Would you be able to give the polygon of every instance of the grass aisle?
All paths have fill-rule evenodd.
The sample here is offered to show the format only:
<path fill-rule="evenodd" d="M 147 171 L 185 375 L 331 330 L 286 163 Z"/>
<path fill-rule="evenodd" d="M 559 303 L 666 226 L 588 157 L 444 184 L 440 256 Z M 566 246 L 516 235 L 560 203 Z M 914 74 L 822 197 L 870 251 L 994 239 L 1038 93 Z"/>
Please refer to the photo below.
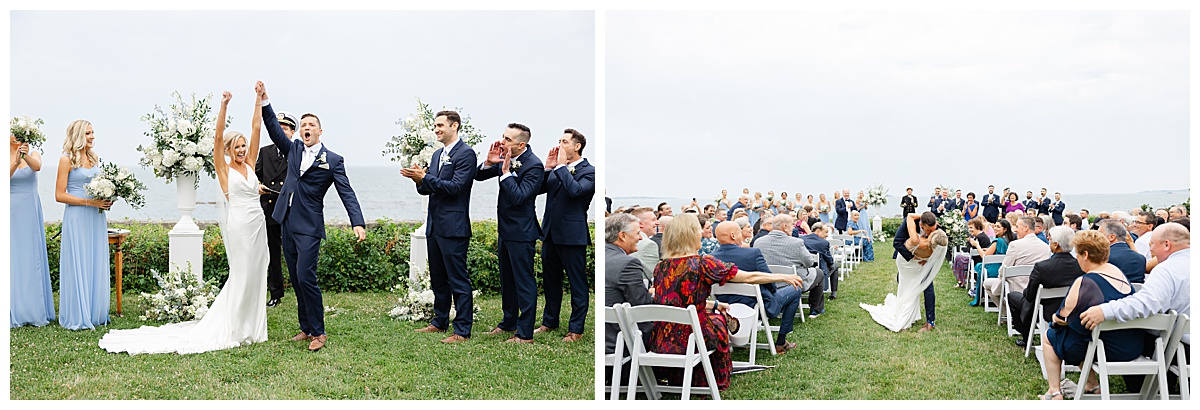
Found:
<path fill-rule="evenodd" d="M 896 290 L 895 267 L 889 247 L 876 243 L 876 261 L 863 264 L 851 274 L 850 280 L 839 283 L 838 300 L 826 300 L 826 314 L 797 326 L 787 340 L 798 343 L 797 349 L 782 356 L 772 356 L 759 350 L 758 364 L 778 366 L 770 370 L 733 376 L 730 387 L 721 397 L 731 399 L 886 399 L 907 400 L 930 399 L 964 400 L 983 399 L 1032 399 L 1047 389 L 1035 357 L 1024 358 L 1024 353 L 996 322 L 996 313 L 983 313 L 982 308 L 970 307 L 965 289 L 957 288 L 949 265 L 945 263 L 935 279 L 937 329 L 932 332 L 918 334 L 919 322 L 907 330 L 895 334 L 875 323 L 859 303 L 881 304 L 886 294 Z M 747 349 L 734 348 L 734 360 L 748 360 Z"/>
<path fill-rule="evenodd" d="M 268 341 L 244 347 L 192 355 L 163 354 L 134 356 L 106 353 L 96 343 L 108 329 L 136 328 L 146 323 L 137 319 L 144 309 L 137 296 L 126 296 L 124 317 L 112 317 L 112 325 L 91 331 L 68 331 L 53 323 L 42 328 L 24 327 L 10 330 L 10 398 L 15 399 L 488 399 L 593 399 L 594 336 L 591 330 L 577 343 L 562 343 L 565 327 L 553 333 L 536 335 L 534 346 L 501 343 L 507 336 L 484 336 L 501 317 L 499 296 L 475 299 L 482 312 L 475 315 L 474 336 L 466 344 L 446 345 L 437 342 L 445 334 L 419 334 L 412 331 L 426 323 L 401 322 L 387 317 L 395 298 L 389 293 L 325 293 L 325 304 L 337 310 L 325 316 L 331 342 L 317 354 L 306 351 L 307 343 L 289 341 L 297 331 L 295 297 L 289 290 L 281 305 L 268 310 Z M 586 329 L 592 329 L 594 312 L 589 311 Z"/>

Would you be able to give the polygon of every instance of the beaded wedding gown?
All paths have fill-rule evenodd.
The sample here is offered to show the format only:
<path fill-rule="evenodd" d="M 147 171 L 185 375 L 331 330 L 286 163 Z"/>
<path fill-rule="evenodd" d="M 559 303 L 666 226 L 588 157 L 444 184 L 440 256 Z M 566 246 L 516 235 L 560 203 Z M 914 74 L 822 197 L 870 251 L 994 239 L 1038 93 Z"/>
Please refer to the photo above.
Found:
<path fill-rule="evenodd" d="M 221 227 L 230 269 L 228 280 L 202 320 L 170 324 L 158 327 L 146 326 L 136 329 L 112 330 L 99 341 L 99 346 L 110 352 L 127 352 L 131 355 L 146 353 L 198 353 L 229 348 L 267 341 L 266 300 L 266 272 L 269 259 L 265 218 L 259 202 L 257 177 L 250 169 L 244 177 L 240 172 L 230 169 L 228 178 L 229 192 L 226 221 Z"/>
<path fill-rule="evenodd" d="M 886 295 L 883 305 L 868 305 L 860 302 L 860 307 L 868 311 L 877 323 L 894 332 L 898 332 L 911 326 L 914 322 L 922 320 L 920 307 L 922 294 L 933 280 L 945 259 L 947 247 L 942 246 L 935 248 L 925 265 L 921 265 L 919 259 L 915 257 L 907 262 L 902 256 L 896 255 L 896 263 L 899 274 L 898 292 Z"/>

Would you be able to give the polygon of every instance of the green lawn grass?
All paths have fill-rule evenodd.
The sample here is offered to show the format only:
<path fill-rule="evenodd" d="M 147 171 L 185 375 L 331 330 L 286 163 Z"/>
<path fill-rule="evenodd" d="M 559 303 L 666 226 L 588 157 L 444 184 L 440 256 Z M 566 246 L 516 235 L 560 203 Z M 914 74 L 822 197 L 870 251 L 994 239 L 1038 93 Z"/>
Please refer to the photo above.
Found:
<path fill-rule="evenodd" d="M 268 311 L 268 341 L 244 347 L 192 355 L 164 354 L 130 356 L 124 353 L 112 354 L 98 348 L 97 341 L 110 329 L 136 328 L 148 323 L 137 319 L 144 309 L 137 296 L 126 295 L 124 317 L 113 316 L 111 325 L 91 331 L 68 331 L 53 323 L 42 328 L 24 327 L 10 330 L 10 399 L 508 399 L 592 399 L 594 395 L 594 362 L 593 311 L 589 311 L 585 338 L 573 344 L 560 341 L 567 329 L 536 335 L 533 346 L 502 343 L 507 336 L 484 336 L 501 318 L 499 297 L 477 298 L 475 302 L 483 311 L 475 315 L 474 336 L 466 343 L 448 345 L 437 342 L 446 334 L 420 334 L 412 331 L 427 324 L 399 321 L 387 317 L 395 299 L 390 293 L 325 293 L 324 303 L 337 311 L 325 314 L 329 344 L 318 353 L 307 352 L 307 343 L 289 341 L 298 330 L 294 295 L 289 291 L 282 304 Z M 569 297 L 565 298 L 563 324 L 569 311 Z"/>

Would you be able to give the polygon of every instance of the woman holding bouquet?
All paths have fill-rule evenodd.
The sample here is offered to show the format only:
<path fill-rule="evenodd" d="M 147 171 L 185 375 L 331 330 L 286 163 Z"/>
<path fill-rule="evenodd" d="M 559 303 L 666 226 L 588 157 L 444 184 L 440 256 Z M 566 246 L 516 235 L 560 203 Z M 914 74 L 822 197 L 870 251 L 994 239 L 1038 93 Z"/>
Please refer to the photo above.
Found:
<path fill-rule="evenodd" d="M 857 197 L 857 201 L 856 203 L 860 216 L 859 222 L 858 224 L 862 229 L 870 240 L 873 240 L 872 225 L 871 217 L 867 211 L 869 207 L 864 191 L 859 190 Z"/>
<path fill-rule="evenodd" d="M 43 326 L 55 319 L 54 300 L 50 280 L 42 209 L 38 191 L 37 173 L 42 167 L 41 155 L 36 151 L 31 151 L 28 143 L 20 143 L 15 136 L 10 136 L 10 303 L 10 328 L 26 325 Z"/>
<path fill-rule="evenodd" d="M 59 160 L 55 194 L 55 201 L 65 204 L 61 227 L 59 325 L 71 330 L 92 329 L 97 325 L 107 325 L 110 295 L 109 272 L 109 254 L 106 215 L 102 211 L 110 208 L 113 203 L 107 200 L 93 199 L 86 191 L 85 187 L 99 172 L 98 156 L 93 150 L 95 135 L 92 125 L 87 120 L 76 120 L 68 126 L 66 139 L 63 146 L 64 156 Z"/>
<path fill-rule="evenodd" d="M 819 219 L 824 223 L 829 224 L 830 222 L 829 214 L 831 207 L 831 203 L 827 200 L 826 196 L 823 193 L 819 195 L 818 207 L 817 207 L 819 214 Z"/>

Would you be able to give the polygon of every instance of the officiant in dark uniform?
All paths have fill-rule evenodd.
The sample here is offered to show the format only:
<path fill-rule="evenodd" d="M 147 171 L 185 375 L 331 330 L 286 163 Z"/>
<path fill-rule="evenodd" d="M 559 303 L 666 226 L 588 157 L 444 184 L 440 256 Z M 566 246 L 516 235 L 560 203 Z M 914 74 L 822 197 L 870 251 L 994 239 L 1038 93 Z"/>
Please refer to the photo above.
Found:
<path fill-rule="evenodd" d="M 272 215 L 281 190 L 288 173 L 285 151 L 272 144 L 260 148 L 259 158 L 255 165 L 255 173 L 260 183 L 259 191 L 261 206 L 265 215 Z M 269 259 L 267 274 L 267 285 L 270 295 L 267 306 L 273 307 L 279 304 L 284 294 L 284 285 L 281 260 L 282 250 L 282 226 L 272 218 L 268 217 L 266 221 L 268 243 Z M 279 123 L 286 136 L 291 140 L 298 123 L 297 118 L 289 112 L 281 111 L 277 115 Z"/>
<path fill-rule="evenodd" d="M 917 205 L 917 198 L 912 193 L 912 187 L 907 187 L 906 191 L 906 195 L 902 197 L 901 204 L 903 211 L 903 217 L 907 217 L 911 213 L 915 212 L 915 209 Z"/>

